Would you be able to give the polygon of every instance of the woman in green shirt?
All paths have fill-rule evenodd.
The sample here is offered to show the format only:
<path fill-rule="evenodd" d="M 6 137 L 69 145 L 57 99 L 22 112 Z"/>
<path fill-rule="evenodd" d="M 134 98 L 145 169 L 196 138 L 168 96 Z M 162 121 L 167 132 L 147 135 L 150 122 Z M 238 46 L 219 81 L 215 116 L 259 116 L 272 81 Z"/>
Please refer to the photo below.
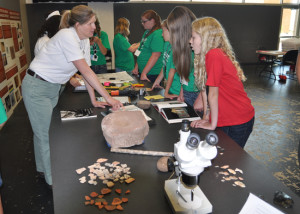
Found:
<path fill-rule="evenodd" d="M 1 99 L 0 100 L 0 128 L 2 128 L 2 127 L 5 123 L 7 121 L 7 117 L 5 109 Z"/>
<path fill-rule="evenodd" d="M 97 17 L 95 23 L 96 27 L 94 35 L 90 39 L 90 44 L 91 64 L 91 68 L 96 74 L 107 73 L 107 69 L 105 56 L 107 53 L 111 48 L 110 47 L 107 33 L 103 31 L 101 31 L 100 23 Z"/>
<path fill-rule="evenodd" d="M 141 40 L 139 48 L 136 50 L 135 54 L 137 57 L 137 62 L 135 67 L 132 73 L 136 75 L 140 74 L 140 79 L 149 81 L 154 82 L 161 70 L 162 66 L 162 55 L 164 42 L 163 40 L 161 26 L 161 19 L 159 15 L 155 11 L 151 10 L 147 10 L 142 14 L 141 18 L 141 22 L 145 30 Z"/>
<path fill-rule="evenodd" d="M 113 41 L 113 45 L 115 53 L 115 68 L 116 72 L 125 71 L 127 71 L 130 75 L 134 67 L 134 58 L 133 54 L 139 46 L 139 42 L 131 45 L 128 40 L 128 37 L 130 33 L 129 29 L 130 23 L 128 19 L 124 18 L 119 18 L 115 29 L 115 36 Z"/>

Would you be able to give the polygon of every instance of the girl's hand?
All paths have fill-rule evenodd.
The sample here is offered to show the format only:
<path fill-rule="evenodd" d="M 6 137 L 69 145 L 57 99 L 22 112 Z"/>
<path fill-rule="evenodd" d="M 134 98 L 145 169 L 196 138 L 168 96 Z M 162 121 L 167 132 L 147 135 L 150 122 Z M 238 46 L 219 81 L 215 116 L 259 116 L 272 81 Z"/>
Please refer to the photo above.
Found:
<path fill-rule="evenodd" d="M 211 123 L 207 120 L 195 120 L 197 121 L 193 121 L 191 124 L 191 127 L 196 128 L 201 128 L 210 130 L 214 130 L 214 128 L 213 128 Z"/>
<path fill-rule="evenodd" d="M 141 73 L 140 80 L 145 80 L 151 82 L 147 77 L 147 75 L 143 73 Z"/>
<path fill-rule="evenodd" d="M 155 88 L 161 88 L 162 90 L 163 86 L 162 88 L 159 83 L 155 81 L 152 86 L 151 90 L 153 90 Z"/>
<path fill-rule="evenodd" d="M 174 99 L 174 98 L 178 98 L 178 95 L 171 94 L 167 93 L 164 94 L 165 98 Z"/>
<path fill-rule="evenodd" d="M 138 72 L 138 67 L 137 66 L 132 70 L 132 74 L 136 75 L 140 74 Z"/>
<path fill-rule="evenodd" d="M 180 102 L 184 102 L 184 97 L 182 93 L 182 95 L 180 94 L 177 98 L 178 101 Z"/>

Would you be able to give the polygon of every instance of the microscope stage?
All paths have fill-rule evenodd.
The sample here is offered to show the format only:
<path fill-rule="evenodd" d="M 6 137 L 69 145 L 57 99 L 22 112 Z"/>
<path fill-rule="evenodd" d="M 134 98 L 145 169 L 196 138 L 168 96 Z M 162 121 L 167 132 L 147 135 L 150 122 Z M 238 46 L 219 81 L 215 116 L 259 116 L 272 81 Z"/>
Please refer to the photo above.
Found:
<path fill-rule="evenodd" d="M 176 192 L 178 189 L 177 179 L 173 179 L 171 180 L 166 180 L 164 189 L 168 199 L 172 207 L 173 211 L 173 213 L 184 214 L 202 214 L 211 213 L 212 211 L 212 206 L 211 204 L 199 187 L 194 188 L 194 199 L 195 200 L 191 201 L 191 189 L 186 189 L 181 183 L 180 186 L 179 191 L 180 193 L 187 202 L 184 201 Z"/>

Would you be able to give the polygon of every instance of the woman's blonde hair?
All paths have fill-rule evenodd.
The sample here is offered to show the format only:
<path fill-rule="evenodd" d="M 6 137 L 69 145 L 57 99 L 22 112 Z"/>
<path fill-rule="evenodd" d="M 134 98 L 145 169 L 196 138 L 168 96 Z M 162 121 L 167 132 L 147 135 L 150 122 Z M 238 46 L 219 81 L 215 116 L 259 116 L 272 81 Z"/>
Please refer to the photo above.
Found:
<path fill-rule="evenodd" d="M 65 12 L 63 15 L 62 19 L 64 19 L 63 22 L 63 26 L 62 28 L 74 27 L 77 22 L 80 24 L 84 24 L 90 20 L 95 14 L 91 8 L 85 5 L 79 5 L 74 7 L 73 7 L 71 11 L 69 12 Z M 65 18 L 64 15 L 65 13 L 67 13 Z"/>
<path fill-rule="evenodd" d="M 238 77 L 241 81 L 245 81 L 246 79 L 242 70 L 236 58 L 231 45 L 228 39 L 225 31 L 221 24 L 214 18 L 210 17 L 204 17 L 194 21 L 192 24 L 192 30 L 200 36 L 201 41 L 200 54 L 195 56 L 194 65 L 195 71 L 195 82 L 197 86 L 200 90 L 205 88 L 207 76 L 205 64 L 205 57 L 208 52 L 212 49 L 218 48 L 222 50 L 230 59 L 237 70 Z"/>
<path fill-rule="evenodd" d="M 60 22 L 59 27 L 59 29 L 68 28 L 69 26 L 68 22 L 70 18 L 71 10 L 67 10 L 63 11 Z"/>
<path fill-rule="evenodd" d="M 173 58 L 174 64 L 178 73 L 180 77 L 182 77 L 187 81 L 189 81 L 190 67 L 192 66 L 191 57 L 191 49 L 189 43 L 191 37 L 192 31 L 191 26 L 192 22 L 197 18 L 192 11 L 185 7 L 181 6 L 176 6 L 171 12 L 168 16 L 167 20 L 167 24 L 170 34 L 170 42 L 172 46 L 173 52 Z"/>
<path fill-rule="evenodd" d="M 129 29 L 130 23 L 128 19 L 123 17 L 121 18 L 119 18 L 117 22 L 114 34 L 115 35 L 119 33 L 125 37 L 125 38 L 129 38 L 128 37 L 130 33 Z"/>

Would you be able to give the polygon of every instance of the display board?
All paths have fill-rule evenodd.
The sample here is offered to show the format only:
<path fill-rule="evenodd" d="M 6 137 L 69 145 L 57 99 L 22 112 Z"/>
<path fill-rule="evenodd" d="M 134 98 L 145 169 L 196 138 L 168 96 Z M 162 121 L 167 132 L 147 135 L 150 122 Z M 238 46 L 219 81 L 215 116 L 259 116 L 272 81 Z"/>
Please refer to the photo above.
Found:
<path fill-rule="evenodd" d="M 22 97 L 21 92 L 21 82 L 25 75 L 26 71 L 28 65 L 25 51 L 24 44 L 22 29 L 21 24 L 20 13 L 15 11 L 10 10 L 0 7 L 0 73 L 0 96 L 5 107 L 8 117 L 10 117 L 14 109 L 20 101 Z"/>

